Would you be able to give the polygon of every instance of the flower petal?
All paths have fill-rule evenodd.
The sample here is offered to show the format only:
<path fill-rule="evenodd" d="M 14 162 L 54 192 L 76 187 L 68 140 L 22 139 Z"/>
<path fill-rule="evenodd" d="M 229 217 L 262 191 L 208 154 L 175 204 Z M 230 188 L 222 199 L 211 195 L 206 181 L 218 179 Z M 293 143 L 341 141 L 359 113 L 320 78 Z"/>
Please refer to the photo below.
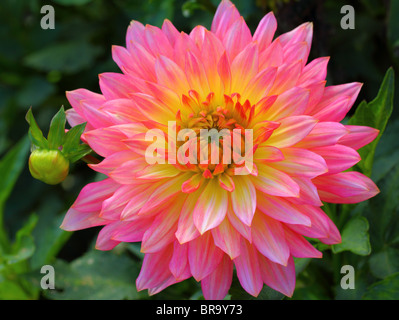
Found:
<path fill-rule="evenodd" d="M 233 264 L 230 258 L 226 255 L 224 255 L 221 261 L 214 271 L 206 277 L 201 280 L 201 286 L 204 298 L 208 300 L 220 300 L 224 299 L 228 292 L 231 286 L 233 277 Z"/>

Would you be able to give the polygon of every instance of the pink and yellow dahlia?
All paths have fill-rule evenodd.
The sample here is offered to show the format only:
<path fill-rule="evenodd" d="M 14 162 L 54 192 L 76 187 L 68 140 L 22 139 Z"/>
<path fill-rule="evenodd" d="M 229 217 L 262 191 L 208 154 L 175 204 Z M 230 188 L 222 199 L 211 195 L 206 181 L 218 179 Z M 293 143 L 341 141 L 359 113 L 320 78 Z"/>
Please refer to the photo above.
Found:
<path fill-rule="evenodd" d="M 98 236 L 96 248 L 109 251 L 121 242 L 141 242 L 141 251 L 146 254 L 136 284 L 138 290 L 148 289 L 149 294 L 155 294 L 173 284 L 192 277 L 201 282 L 204 298 L 223 299 L 230 289 L 234 268 L 243 289 L 257 297 L 264 284 L 289 296 L 293 294 L 295 283 L 294 257 L 320 258 L 322 254 L 303 237 L 315 238 L 328 245 L 341 242 L 339 231 L 322 209 L 322 201 L 333 203 L 357 203 L 378 194 L 378 189 L 370 179 L 358 172 L 345 171 L 361 160 L 356 150 L 374 140 L 379 131 L 368 127 L 344 125 L 340 123 L 353 105 L 362 85 L 354 83 L 326 87 L 326 71 L 329 58 L 319 58 L 307 63 L 312 39 L 312 23 L 306 23 L 274 39 L 277 23 L 272 12 L 262 19 L 253 35 L 231 1 L 223 0 L 217 10 L 210 31 L 202 26 L 195 27 L 189 35 L 179 31 L 166 19 L 161 29 L 133 21 L 127 30 L 126 47 L 112 47 L 113 58 L 123 73 L 101 73 L 99 82 L 102 95 L 81 89 L 66 93 L 73 108 L 67 111 L 68 121 L 73 126 L 87 121 L 86 130 L 82 138 L 96 153 L 104 158 L 99 164 L 89 165 L 94 170 L 104 174 L 109 178 L 85 186 L 65 217 L 62 229 L 75 230 L 104 225 Z M 253 133 L 252 162 L 248 169 L 243 162 L 194 162 L 204 150 L 222 154 L 227 142 L 223 141 L 217 149 L 195 143 L 194 152 L 183 161 L 169 161 L 185 140 L 177 141 L 170 134 L 170 123 L 174 123 L 174 132 L 189 128 L 198 134 L 203 129 L 232 132 L 244 146 L 246 129 Z M 150 130 L 165 133 L 166 143 L 146 139 Z M 146 151 L 155 144 L 157 153 L 149 163 Z M 197 137 L 188 137 L 188 142 L 199 141 Z M 233 145 L 228 145 L 233 154 L 238 152 Z M 163 154 L 167 161 L 160 161 L 159 154 Z M 248 171 L 237 175 L 237 169 Z"/>

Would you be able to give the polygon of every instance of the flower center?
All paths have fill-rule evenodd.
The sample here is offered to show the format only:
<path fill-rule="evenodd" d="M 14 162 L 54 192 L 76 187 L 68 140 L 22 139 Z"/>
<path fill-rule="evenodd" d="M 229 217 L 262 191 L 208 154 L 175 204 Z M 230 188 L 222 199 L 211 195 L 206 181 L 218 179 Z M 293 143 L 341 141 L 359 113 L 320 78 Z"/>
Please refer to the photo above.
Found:
<path fill-rule="evenodd" d="M 243 159 L 248 151 L 248 129 L 246 130 L 253 116 L 254 108 L 247 99 L 242 105 L 239 94 L 235 94 L 231 96 L 224 95 L 224 103 L 217 102 L 213 93 L 209 94 L 205 101 L 201 101 L 198 94 L 194 91 L 190 91 L 188 96 L 183 95 L 183 103 L 187 108 L 188 112 L 184 114 L 179 112 L 176 117 L 177 121 L 176 125 L 177 137 L 176 145 L 177 153 L 177 161 L 181 170 L 189 170 L 203 173 L 204 177 L 209 178 L 224 172 L 233 175 L 235 168 L 240 167 L 244 165 Z M 252 149 L 252 140 L 250 144 Z"/>

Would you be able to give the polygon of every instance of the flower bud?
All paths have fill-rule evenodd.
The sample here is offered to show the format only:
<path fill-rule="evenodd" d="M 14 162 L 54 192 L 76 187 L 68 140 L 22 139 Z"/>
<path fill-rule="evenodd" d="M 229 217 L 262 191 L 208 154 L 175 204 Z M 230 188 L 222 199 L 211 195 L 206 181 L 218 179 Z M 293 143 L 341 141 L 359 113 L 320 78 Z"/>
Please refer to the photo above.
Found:
<path fill-rule="evenodd" d="M 63 155 L 59 150 L 48 150 L 38 149 L 33 151 L 29 159 L 29 169 L 33 177 L 39 180 L 48 184 L 54 185 L 59 183 L 63 181 L 67 176 L 69 171 L 69 162 Z"/>

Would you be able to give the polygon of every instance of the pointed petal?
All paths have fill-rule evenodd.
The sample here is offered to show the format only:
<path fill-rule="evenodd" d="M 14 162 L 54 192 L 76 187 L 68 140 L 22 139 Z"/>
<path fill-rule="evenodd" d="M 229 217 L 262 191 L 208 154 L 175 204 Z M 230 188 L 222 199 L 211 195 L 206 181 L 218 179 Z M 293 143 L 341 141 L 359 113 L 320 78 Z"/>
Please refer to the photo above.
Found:
<path fill-rule="evenodd" d="M 233 226 L 228 219 L 224 219 L 222 223 L 211 231 L 216 245 L 217 246 L 230 256 L 231 259 L 233 259 L 240 255 L 240 244 L 241 238 L 240 234 Z"/>
<path fill-rule="evenodd" d="M 237 276 L 242 287 L 250 294 L 257 297 L 262 289 L 263 283 L 261 276 L 260 269 L 257 252 L 253 245 L 249 244 L 246 240 L 242 239 L 241 243 L 240 254 L 234 261 L 237 273 Z"/>
<path fill-rule="evenodd" d="M 283 198 L 275 197 L 268 196 L 261 193 L 258 197 L 257 208 L 263 213 L 272 218 L 285 223 L 302 225 L 309 226 L 311 225 L 311 221 L 308 216 L 305 215 L 293 205 L 288 201 Z"/>
<path fill-rule="evenodd" d="M 249 177 L 243 176 L 234 176 L 235 188 L 233 192 L 231 192 L 231 197 L 232 205 L 234 212 L 241 221 L 246 225 L 250 226 L 256 209 L 256 190 L 254 186 Z"/>
<path fill-rule="evenodd" d="M 356 150 L 372 142 L 379 134 L 379 130 L 370 127 L 362 126 L 345 125 L 345 128 L 350 131 L 345 135 L 339 139 L 338 143 L 352 148 Z"/>
<path fill-rule="evenodd" d="M 256 247 L 258 251 L 272 261 L 280 264 L 286 266 L 290 255 L 290 251 L 286 241 L 284 231 L 281 223 L 273 219 L 268 217 L 264 214 L 258 212 L 254 217 L 252 228 L 252 235 L 253 243 Z"/>
<path fill-rule="evenodd" d="M 240 18 L 240 14 L 236 8 L 234 4 L 227 0 L 222 0 L 217 9 L 212 22 L 211 31 L 217 35 L 222 40 L 227 31 L 231 26 L 234 22 Z"/>
<path fill-rule="evenodd" d="M 226 255 L 224 255 L 221 261 L 214 271 L 206 277 L 202 279 L 201 284 L 202 291 L 205 299 L 210 300 L 222 300 L 227 294 L 230 288 L 232 283 L 233 273 L 233 263 L 230 258 Z"/>
<path fill-rule="evenodd" d="M 306 137 L 313 129 L 318 121 L 314 118 L 309 116 L 302 115 L 300 116 L 294 116 L 285 118 L 280 121 L 281 125 L 275 130 L 272 135 L 267 142 L 269 146 L 270 145 L 279 148 L 284 148 L 289 147 L 294 145 Z"/>
<path fill-rule="evenodd" d="M 379 190 L 372 180 L 359 172 L 343 172 L 317 178 L 312 181 L 318 188 L 321 200 L 333 203 L 355 203 L 367 200 L 379 193 Z"/>
<path fill-rule="evenodd" d="M 178 227 L 175 235 L 181 245 L 182 244 L 188 242 L 194 239 L 200 235 L 194 223 L 193 218 L 193 211 L 195 207 L 199 197 L 201 195 L 203 188 L 195 192 L 189 194 L 186 199 L 181 210 L 178 223 Z"/>
<path fill-rule="evenodd" d="M 340 123 L 336 122 L 318 122 L 307 136 L 296 144 L 295 147 L 307 149 L 316 148 L 325 146 L 334 145 L 340 141 L 342 137 L 348 133 L 348 129 L 344 128 L 346 127 Z"/>
<path fill-rule="evenodd" d="M 279 264 L 273 262 L 268 259 L 260 254 L 258 254 L 258 257 L 262 279 L 264 283 L 273 289 L 280 292 L 289 297 L 291 297 L 294 291 L 296 282 L 295 265 L 292 256 L 289 258 L 287 266 L 283 266 Z"/>
<path fill-rule="evenodd" d="M 222 222 L 225 217 L 227 210 L 228 198 L 227 191 L 221 188 L 220 187 L 218 181 L 215 179 L 211 179 L 206 186 L 204 190 L 198 199 L 195 207 L 193 213 L 193 217 L 194 223 L 201 234 L 217 226 Z"/>
<path fill-rule="evenodd" d="M 262 51 L 266 49 L 271 43 L 273 39 L 275 32 L 277 28 L 277 22 L 273 12 L 270 12 L 261 20 L 255 32 L 253 37 L 253 41 L 257 41 L 259 46 L 259 51 Z"/>
<path fill-rule="evenodd" d="M 328 175 L 338 173 L 347 170 L 353 166 L 361 160 L 360 155 L 352 148 L 337 144 L 337 145 L 321 147 L 312 149 L 312 153 L 313 152 L 323 157 L 328 167 Z"/>
<path fill-rule="evenodd" d="M 162 213 L 157 215 L 154 221 L 149 229 L 145 233 L 142 240 L 141 251 L 147 253 L 151 253 L 159 251 L 164 249 L 167 245 L 175 240 L 175 236 L 174 234 L 177 228 L 177 224 L 179 216 L 175 212 L 179 212 L 179 208 L 181 206 L 178 202 L 174 207 L 168 208 Z"/>
<path fill-rule="evenodd" d="M 300 191 L 299 187 L 296 183 L 291 177 L 284 173 L 280 171 L 265 165 L 259 165 L 258 168 L 258 177 L 250 177 L 256 189 L 257 189 L 267 194 L 276 196 L 287 197 L 298 197 Z"/>
<path fill-rule="evenodd" d="M 222 259 L 224 255 L 223 251 L 216 247 L 212 236 L 211 232 L 206 232 L 206 233 L 189 242 L 188 255 L 191 273 L 196 280 L 200 281 L 214 271 Z"/>
<path fill-rule="evenodd" d="M 288 244 L 290 251 L 291 255 L 295 257 L 302 258 L 322 258 L 322 253 L 313 247 L 308 241 L 303 238 L 303 236 L 295 232 L 291 229 L 283 226 L 287 244 Z"/>

